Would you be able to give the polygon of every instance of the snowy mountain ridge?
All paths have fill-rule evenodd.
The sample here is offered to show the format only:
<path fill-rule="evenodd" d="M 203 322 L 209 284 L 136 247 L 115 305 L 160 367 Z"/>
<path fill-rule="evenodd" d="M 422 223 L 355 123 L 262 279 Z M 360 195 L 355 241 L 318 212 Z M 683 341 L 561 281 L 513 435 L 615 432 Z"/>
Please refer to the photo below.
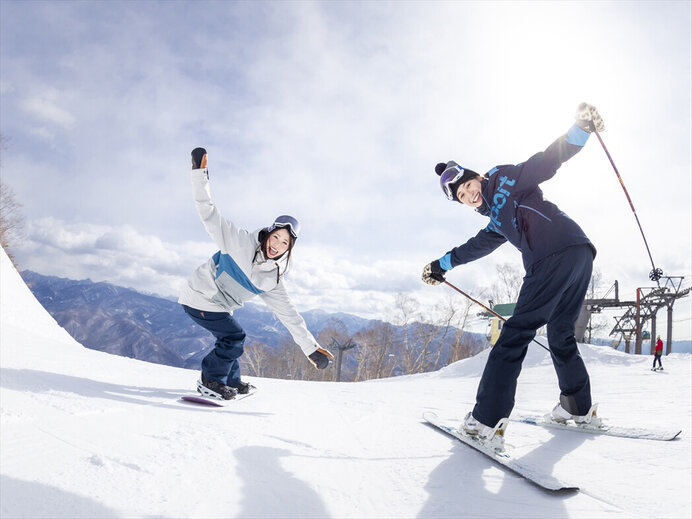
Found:
<path fill-rule="evenodd" d="M 94 283 L 90 280 L 75 280 L 44 275 L 25 270 L 20 274 L 44 308 L 81 344 L 91 349 L 161 364 L 198 370 L 202 359 L 213 348 L 214 338 L 208 331 L 198 326 L 186 316 L 178 303 L 165 298 L 140 293 L 132 289 L 103 282 Z M 242 325 L 247 335 L 246 345 L 258 342 L 280 351 L 284 344 L 294 344 L 288 331 L 265 305 L 250 303 L 234 311 L 234 315 Z M 313 335 L 319 337 L 320 332 L 337 321 L 352 338 L 358 332 L 383 322 L 343 313 L 328 313 L 321 310 L 309 310 L 301 313 Z M 352 380 L 357 367 L 352 355 L 347 355 L 343 367 L 341 380 Z M 417 324 L 409 324 L 407 328 L 389 323 L 392 332 L 401 338 L 406 333 L 414 337 Z M 480 350 L 486 339 L 484 335 L 465 331 L 465 340 Z M 442 359 L 448 358 L 451 343 L 455 340 L 451 332 L 446 339 L 446 346 Z M 440 328 L 440 336 L 445 334 Z M 329 343 L 329 338 L 321 338 Z"/>
<path fill-rule="evenodd" d="M 226 409 L 212 411 L 179 403 L 177 398 L 194 386 L 196 371 L 153 364 L 86 349 L 71 338 L 40 306 L 2 252 L 0 284 L 0 517 L 30 517 L 484 517 L 689 517 L 691 513 L 692 360 L 689 354 L 674 354 L 664 358 L 665 372 L 650 372 L 650 357 L 630 356 L 607 348 L 581 346 L 602 415 L 621 425 L 654 426 L 659 423 L 684 429 L 679 441 L 661 442 L 595 437 L 511 423 L 506 437 L 524 461 L 578 483 L 583 492 L 560 494 L 548 493 L 493 465 L 488 459 L 422 424 L 421 413 L 431 409 L 444 418 L 459 419 L 471 408 L 487 351 L 433 373 L 356 383 L 307 382 L 251 378 L 259 393 Z M 553 406 L 558 394 L 549 354 L 531 346 L 519 382 L 516 411 L 545 412 Z"/>

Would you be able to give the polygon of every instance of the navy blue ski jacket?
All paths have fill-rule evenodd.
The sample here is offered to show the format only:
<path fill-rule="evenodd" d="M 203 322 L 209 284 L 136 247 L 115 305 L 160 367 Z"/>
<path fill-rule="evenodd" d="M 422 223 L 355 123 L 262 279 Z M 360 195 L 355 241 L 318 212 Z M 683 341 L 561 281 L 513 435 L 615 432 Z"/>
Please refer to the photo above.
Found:
<path fill-rule="evenodd" d="M 568 132 L 560 137 L 543 151 L 535 154 L 525 162 L 515 165 L 502 165 L 494 167 L 481 182 L 483 203 L 476 211 L 490 218 L 489 225 L 465 243 L 451 250 L 439 260 L 442 268 L 448 270 L 486 256 L 507 241 L 521 251 L 525 270 L 529 272 L 530 266 L 549 255 L 574 245 L 588 244 L 596 255 L 596 250 L 581 228 L 554 204 L 544 199 L 539 184 L 553 177 L 560 166 L 582 149 L 590 134 L 575 125 Z"/>

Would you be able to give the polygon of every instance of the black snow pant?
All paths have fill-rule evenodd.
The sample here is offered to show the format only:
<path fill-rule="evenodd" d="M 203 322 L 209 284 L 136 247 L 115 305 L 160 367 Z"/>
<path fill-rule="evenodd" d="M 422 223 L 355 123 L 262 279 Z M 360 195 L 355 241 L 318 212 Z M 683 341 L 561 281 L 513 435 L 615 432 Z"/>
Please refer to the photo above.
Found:
<path fill-rule="evenodd" d="M 591 406 L 590 380 L 575 339 L 575 326 L 591 277 L 594 254 L 590 246 L 585 244 L 567 248 L 540 260 L 528 268 L 513 315 L 505 323 L 498 339 L 490 353 L 478 388 L 473 417 L 485 425 L 494 427 L 499 420 L 509 416 L 514 406 L 517 382 L 528 347 L 540 327 L 547 324 L 547 333 L 550 352 L 557 375 L 563 407 L 575 415 L 586 415 Z"/>

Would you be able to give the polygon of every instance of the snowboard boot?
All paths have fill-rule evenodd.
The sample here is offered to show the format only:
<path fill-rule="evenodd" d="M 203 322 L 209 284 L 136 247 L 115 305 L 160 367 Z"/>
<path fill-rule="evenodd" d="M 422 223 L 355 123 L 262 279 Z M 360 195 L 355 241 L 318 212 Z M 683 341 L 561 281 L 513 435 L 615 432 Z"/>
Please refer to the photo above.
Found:
<path fill-rule="evenodd" d="M 208 379 L 201 373 L 201 377 L 197 384 L 197 388 L 198 392 L 205 396 L 221 400 L 229 400 L 234 399 L 238 392 L 236 389 L 223 384 L 217 381 Z"/>
<path fill-rule="evenodd" d="M 248 383 L 244 382 L 241 381 L 238 385 L 234 386 L 234 387 L 239 395 L 245 395 L 249 393 L 253 390 L 257 388 L 256 387 Z"/>
<path fill-rule="evenodd" d="M 474 418 L 470 411 L 466 416 L 460 428 L 460 432 L 469 436 L 476 437 L 487 446 L 498 452 L 504 451 L 504 434 L 507 424 L 507 419 L 501 419 L 495 427 L 490 427 L 483 424 Z"/>
<path fill-rule="evenodd" d="M 590 409 L 588 413 L 584 415 L 573 415 L 563 408 L 561 403 L 558 403 L 549 415 L 548 414 L 549 419 L 555 422 L 565 424 L 569 420 L 573 420 L 578 425 L 587 425 L 591 427 L 598 427 L 602 424 L 601 420 L 597 416 L 597 408 L 598 404 L 594 404 Z"/>

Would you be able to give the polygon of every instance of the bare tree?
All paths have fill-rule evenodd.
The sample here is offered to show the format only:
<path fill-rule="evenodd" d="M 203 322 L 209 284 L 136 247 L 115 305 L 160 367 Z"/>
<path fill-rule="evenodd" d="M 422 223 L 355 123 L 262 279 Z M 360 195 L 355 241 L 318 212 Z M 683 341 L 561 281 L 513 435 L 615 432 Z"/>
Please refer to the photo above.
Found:
<path fill-rule="evenodd" d="M 434 370 L 440 367 L 443 360 L 448 360 L 448 351 L 449 335 L 459 332 L 454 327 L 453 322 L 457 320 L 458 312 L 451 297 L 447 297 L 444 304 L 429 308 L 427 314 L 419 313 L 418 322 L 412 327 L 412 335 L 414 339 L 413 357 L 407 373 L 420 373 Z"/>
<path fill-rule="evenodd" d="M 415 310 L 418 305 L 417 301 L 413 297 L 400 293 L 396 297 L 396 308 L 398 312 L 396 323 L 403 328 L 403 333 L 401 349 L 401 359 L 403 372 L 407 374 L 414 373 L 414 368 L 416 361 L 415 341 L 410 341 L 409 328 L 410 324 L 414 317 Z"/>
<path fill-rule="evenodd" d="M 476 353 L 473 349 L 473 342 L 469 340 L 464 331 L 470 315 L 473 303 L 469 299 L 464 299 L 463 305 L 460 309 L 456 310 L 452 322 L 454 329 L 454 339 L 451 346 L 451 350 L 449 360 L 450 363 L 469 357 Z M 453 304 L 450 301 L 450 306 Z"/>
<path fill-rule="evenodd" d="M 269 369 L 271 362 L 272 353 L 267 345 L 263 343 L 255 341 L 252 341 L 245 345 L 244 353 L 240 360 L 241 364 L 243 364 L 250 376 L 265 377 L 270 376 Z"/>
<path fill-rule="evenodd" d="M 497 303 L 507 303 L 516 302 L 522 285 L 523 279 L 521 270 L 514 263 L 505 263 L 496 266 L 497 280 L 492 286 L 490 290 L 491 298 Z"/>
<path fill-rule="evenodd" d="M 415 299 L 401 294 L 397 299 L 398 316 L 395 322 L 404 328 L 402 339 L 395 344 L 401 373 L 406 374 L 426 372 L 437 369 L 453 361 L 470 356 L 472 349 L 468 344 L 475 344 L 475 341 L 462 339 L 470 313 L 471 303 L 465 299 L 462 307 L 458 306 L 458 298 L 447 297 L 441 304 L 430 307 L 418 305 Z"/>
<path fill-rule="evenodd" d="M 14 195 L 11 188 L 0 179 L 0 244 L 16 267 L 17 266 L 12 251 L 12 247 L 22 239 L 22 230 L 24 226 L 24 218 L 20 210 L 22 206 L 17 200 Z"/>
<path fill-rule="evenodd" d="M 0 244 L 4 249 L 15 266 L 17 267 L 15 259 L 11 251 L 12 246 L 22 239 L 22 231 L 24 223 L 24 219 L 20 209 L 21 205 L 16 199 L 12 189 L 0 178 Z M 0 134 L 0 153 L 7 148 L 6 143 L 9 140 Z"/>
<path fill-rule="evenodd" d="M 388 323 L 376 321 L 365 329 L 358 332 L 355 338 L 358 345 L 356 349 L 358 363 L 355 381 L 389 377 L 396 373 L 397 359 L 394 349 L 394 343 L 396 339 L 395 327 Z"/>

